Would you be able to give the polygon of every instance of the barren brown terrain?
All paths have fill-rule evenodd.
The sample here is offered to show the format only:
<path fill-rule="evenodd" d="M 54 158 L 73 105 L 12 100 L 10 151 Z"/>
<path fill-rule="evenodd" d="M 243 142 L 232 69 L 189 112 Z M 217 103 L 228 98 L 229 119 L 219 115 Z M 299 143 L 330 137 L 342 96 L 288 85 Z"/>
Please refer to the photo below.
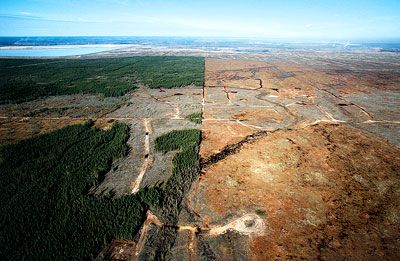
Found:
<path fill-rule="evenodd" d="M 180 221 L 182 226 L 198 227 L 195 238 L 184 234 L 178 236 L 172 256 L 177 260 L 185 259 L 210 260 L 312 260 L 316 259 L 325 260 L 397 260 L 400 256 L 400 233 L 398 229 L 400 222 L 400 189 L 399 185 L 400 145 L 400 63 L 374 60 L 359 61 L 349 55 L 342 57 L 319 57 L 314 59 L 304 56 L 285 61 L 276 57 L 253 60 L 206 58 L 201 151 L 202 172 L 187 198 Z M 254 215 L 254 217 L 228 229 L 214 228 L 227 226 L 244 215 Z M 253 233 L 247 233 L 240 230 L 241 225 L 250 229 Z"/>

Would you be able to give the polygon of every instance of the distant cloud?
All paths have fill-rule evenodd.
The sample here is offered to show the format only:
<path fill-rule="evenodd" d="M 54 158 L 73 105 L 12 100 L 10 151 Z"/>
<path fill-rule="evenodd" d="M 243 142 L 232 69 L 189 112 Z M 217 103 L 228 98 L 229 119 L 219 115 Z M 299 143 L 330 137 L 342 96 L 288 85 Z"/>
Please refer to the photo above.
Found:
<path fill-rule="evenodd" d="M 0 14 L 0 19 L 9 19 L 28 20 L 44 21 L 57 22 L 70 22 L 68 23 L 75 22 L 89 22 L 91 21 L 77 20 L 59 19 L 54 19 L 46 17 L 41 16 L 37 16 L 32 14 L 28 12 L 19 12 L 19 14 Z"/>
<path fill-rule="evenodd" d="M 0 18 L 17 19 L 22 19 L 35 20 L 39 20 L 43 19 L 42 17 L 33 15 L 31 13 L 25 12 L 21 12 L 18 14 L 0 14 Z"/>
<path fill-rule="evenodd" d="M 24 16 L 32 16 L 32 13 L 23 11 L 22 11 L 18 13 L 21 15 Z"/>

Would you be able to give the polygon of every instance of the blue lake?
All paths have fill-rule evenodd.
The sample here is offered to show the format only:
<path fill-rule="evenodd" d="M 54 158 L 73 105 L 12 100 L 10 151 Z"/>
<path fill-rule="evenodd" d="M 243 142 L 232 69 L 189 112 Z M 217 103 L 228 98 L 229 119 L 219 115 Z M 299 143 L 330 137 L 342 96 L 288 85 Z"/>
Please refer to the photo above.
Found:
<path fill-rule="evenodd" d="M 22 49 L 0 49 L 0 57 L 52 57 L 69 56 L 82 55 L 100 52 L 121 48 L 122 47 L 75 47 L 73 48 L 44 48 Z"/>

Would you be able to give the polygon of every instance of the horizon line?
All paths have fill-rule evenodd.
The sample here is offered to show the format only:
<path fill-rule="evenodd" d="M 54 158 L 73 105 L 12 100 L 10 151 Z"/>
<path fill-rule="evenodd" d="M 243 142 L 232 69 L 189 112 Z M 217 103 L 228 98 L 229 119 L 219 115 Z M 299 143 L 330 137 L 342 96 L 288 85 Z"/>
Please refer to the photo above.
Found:
<path fill-rule="evenodd" d="M 311 37 L 307 36 L 303 37 L 283 37 L 265 36 L 261 37 L 251 36 L 206 36 L 184 35 L 0 35 L 0 38 L 8 38 L 39 37 L 48 38 L 52 37 L 56 38 L 79 37 L 104 37 L 104 38 L 108 37 L 112 38 L 123 37 L 137 37 L 160 38 L 193 38 L 216 39 L 238 39 L 261 40 L 291 40 L 324 41 L 344 41 L 367 40 L 390 40 L 400 41 L 400 37 L 355 37 L 351 38 L 347 37 Z"/>

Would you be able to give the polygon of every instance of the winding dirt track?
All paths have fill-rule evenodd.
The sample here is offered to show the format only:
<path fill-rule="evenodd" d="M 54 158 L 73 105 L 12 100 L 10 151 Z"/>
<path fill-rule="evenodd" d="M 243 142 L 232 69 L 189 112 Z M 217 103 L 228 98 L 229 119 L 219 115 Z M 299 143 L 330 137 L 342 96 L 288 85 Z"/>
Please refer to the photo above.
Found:
<path fill-rule="evenodd" d="M 160 227 L 163 225 L 155 215 L 154 215 L 149 211 L 147 211 L 147 216 L 146 220 L 143 224 L 142 228 L 140 232 L 140 237 L 136 246 L 135 256 L 138 256 L 143 248 L 148 233 L 149 227 L 150 224 L 152 223 Z"/>
<path fill-rule="evenodd" d="M 257 214 L 253 213 L 246 214 L 232 221 L 225 225 L 219 226 L 204 227 L 198 226 L 189 225 L 173 226 L 167 224 L 163 224 L 155 215 L 148 211 L 147 213 L 147 217 L 140 231 L 140 236 L 138 241 L 136 245 L 136 250 L 135 255 L 138 256 L 143 248 L 149 229 L 149 225 L 153 223 L 155 225 L 159 227 L 166 226 L 174 227 L 179 231 L 189 231 L 190 234 L 188 242 L 188 248 L 190 255 L 190 260 L 195 260 L 195 252 L 197 248 L 197 234 L 201 234 L 203 236 L 209 236 L 213 237 L 227 233 L 229 231 L 234 231 L 246 236 L 258 236 L 264 234 L 266 227 L 264 220 L 259 216 Z"/>

